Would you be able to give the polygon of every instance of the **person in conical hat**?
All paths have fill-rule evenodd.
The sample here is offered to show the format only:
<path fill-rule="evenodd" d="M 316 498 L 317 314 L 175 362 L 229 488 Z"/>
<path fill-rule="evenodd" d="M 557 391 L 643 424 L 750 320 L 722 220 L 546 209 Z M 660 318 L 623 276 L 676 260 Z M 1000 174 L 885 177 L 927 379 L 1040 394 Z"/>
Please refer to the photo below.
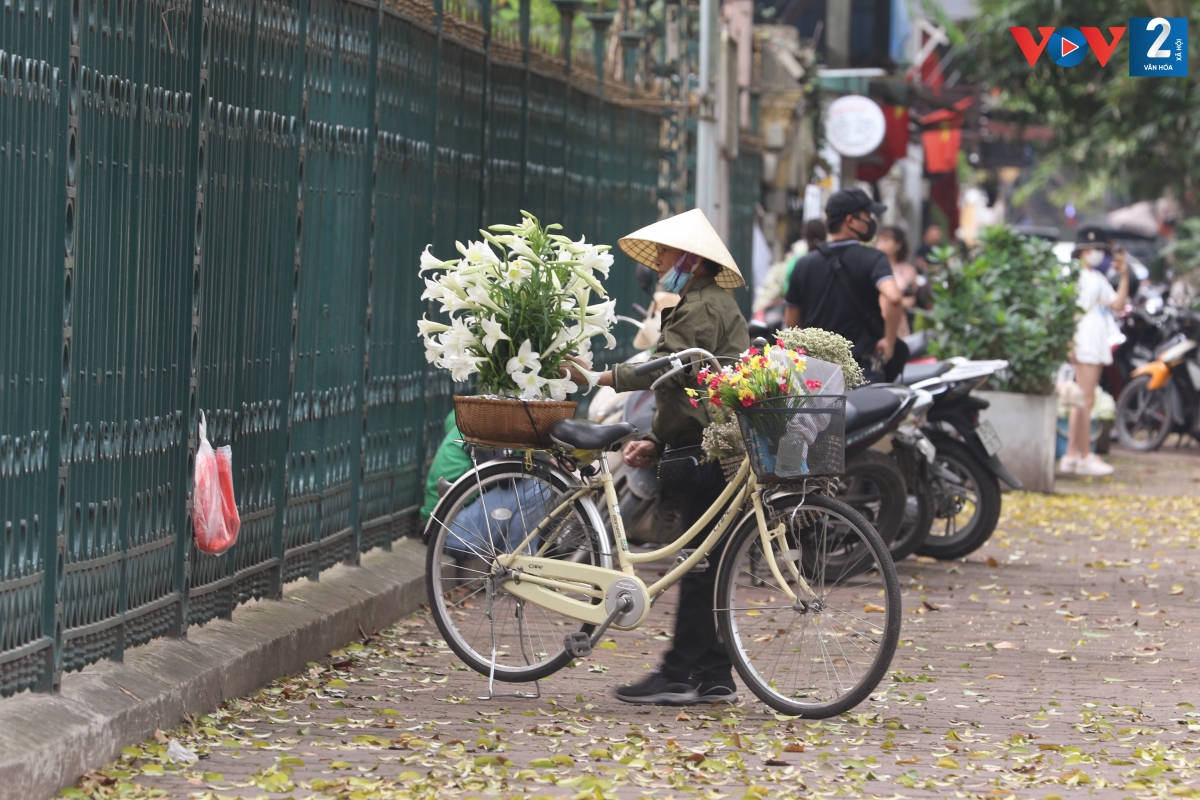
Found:
<path fill-rule="evenodd" d="M 677 307 L 662 311 L 661 330 L 651 359 L 699 346 L 719 357 L 736 358 L 749 348 L 747 324 L 731 291 L 745 284 L 738 266 L 701 210 L 695 209 L 650 225 L 619 240 L 619 247 L 635 260 L 656 270 L 664 289 L 681 295 Z M 682 580 L 673 644 L 659 669 L 637 684 L 617 688 L 617 698 L 630 703 L 669 704 L 713 703 L 737 700 L 729 656 L 717 636 L 712 609 L 714 584 L 720 552 L 710 553 L 708 570 L 689 572 Z M 702 461 L 699 447 L 704 428 L 710 423 L 706 404 L 694 404 L 684 388 L 695 388 L 701 364 L 697 360 L 655 390 L 657 409 L 652 431 L 642 440 L 628 443 L 623 454 L 626 465 L 636 468 L 650 466 L 656 457 L 695 455 Z M 694 479 L 678 499 L 685 530 L 699 520 L 727 484 L 718 463 L 698 464 Z M 619 392 L 647 389 L 668 368 L 643 376 L 634 375 L 634 364 L 622 364 L 599 375 L 599 384 L 612 386 Z M 695 547 L 707 536 L 712 524 L 698 533 L 688 546 Z M 584 378 L 571 370 L 571 378 L 582 386 Z"/>

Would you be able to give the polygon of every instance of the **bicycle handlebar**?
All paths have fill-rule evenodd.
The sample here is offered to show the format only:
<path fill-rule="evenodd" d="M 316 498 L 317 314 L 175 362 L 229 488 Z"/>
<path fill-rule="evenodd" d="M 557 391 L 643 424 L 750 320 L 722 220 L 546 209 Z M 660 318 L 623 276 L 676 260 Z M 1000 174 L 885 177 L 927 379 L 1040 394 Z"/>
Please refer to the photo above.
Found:
<path fill-rule="evenodd" d="M 686 366 L 681 359 L 687 356 L 698 355 L 709 362 L 715 370 L 720 370 L 721 366 L 717 358 L 710 352 L 701 348 L 690 348 L 673 354 L 655 359 L 635 367 L 635 375 L 642 376 L 670 364 L 672 368 L 655 380 L 650 389 L 655 389 L 671 376 L 683 370 Z"/>
<path fill-rule="evenodd" d="M 643 376 L 660 368 L 669 365 L 673 356 L 665 356 L 660 358 L 649 361 L 636 366 L 634 370 L 635 375 L 639 376 Z"/>

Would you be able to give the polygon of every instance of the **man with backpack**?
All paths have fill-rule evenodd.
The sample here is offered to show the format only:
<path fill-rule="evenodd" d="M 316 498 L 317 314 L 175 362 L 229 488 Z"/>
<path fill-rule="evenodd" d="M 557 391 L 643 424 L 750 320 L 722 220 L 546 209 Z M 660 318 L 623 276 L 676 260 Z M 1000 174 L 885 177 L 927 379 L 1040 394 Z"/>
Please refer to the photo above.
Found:
<path fill-rule="evenodd" d="M 886 255 L 879 250 L 861 245 L 875 238 L 878 226 L 874 216 L 886 210 L 886 206 L 875 202 L 860 188 L 836 191 L 825 204 L 830 240 L 799 260 L 793 269 L 786 295 L 785 326 L 790 327 L 818 327 L 838 334 L 852 341 L 853 352 L 870 382 L 891 381 L 901 373 L 908 356 L 907 346 L 896 338 L 903 312 L 903 296 Z"/>

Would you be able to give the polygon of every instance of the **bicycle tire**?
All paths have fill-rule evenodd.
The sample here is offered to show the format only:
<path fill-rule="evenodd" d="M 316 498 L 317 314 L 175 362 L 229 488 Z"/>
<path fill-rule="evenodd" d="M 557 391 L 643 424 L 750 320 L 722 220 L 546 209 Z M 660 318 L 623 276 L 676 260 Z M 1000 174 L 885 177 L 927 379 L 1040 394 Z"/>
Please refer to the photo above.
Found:
<path fill-rule="evenodd" d="M 433 619 L 448 646 L 468 667 L 485 676 L 491 674 L 490 629 L 483 631 L 487 611 L 472 626 L 464 620 L 480 617 L 481 604 L 486 604 L 487 590 L 483 569 L 490 569 L 496 552 L 511 552 L 513 542 L 498 544 L 492 536 L 490 554 L 475 524 L 468 530 L 464 512 L 478 502 L 482 492 L 510 491 L 518 509 L 498 518 L 499 507 L 488 513 L 486 498 L 481 505 L 487 520 L 521 517 L 544 519 L 547 511 L 534 515 L 535 508 L 523 509 L 518 498 L 530 498 L 528 505 L 554 508 L 560 501 L 552 499 L 575 488 L 557 471 L 536 461 L 529 471 L 522 460 L 491 461 L 464 475 L 439 501 L 426 528 L 427 553 L 426 564 L 427 595 Z M 508 682 L 527 682 L 547 677 L 566 666 L 572 658 L 563 648 L 563 634 L 573 631 L 593 632 L 594 627 L 524 601 L 498 588 L 492 592 L 493 615 L 508 644 L 499 648 L 505 657 L 518 649 L 525 664 L 496 663 L 495 679 Z M 608 539 L 581 501 L 575 502 L 555 530 L 563 536 L 577 536 L 594 544 L 586 562 L 611 567 Z M 504 633 L 510 623 L 508 612 L 494 610 L 497 602 L 513 610 L 516 633 Z M 463 561 L 473 560 L 480 562 L 459 584 Z M 526 620 L 532 618 L 531 626 L 537 626 L 537 643 L 525 631 Z M 563 556 L 577 557 L 582 547 L 572 551 L 569 544 L 562 547 Z M 451 595 L 467 591 L 465 595 L 448 604 Z M 537 663 L 530 663 L 529 653 L 534 646 L 542 648 L 532 652 Z M 469 603 L 482 592 L 477 604 Z M 543 618 L 540 623 L 532 608 Z M 466 559 L 454 556 L 465 553 Z"/>
<path fill-rule="evenodd" d="M 856 707 L 874 691 L 887 672 L 899 640 L 902 611 L 899 580 L 887 546 L 863 516 L 840 500 L 810 494 L 800 503 L 796 495 L 784 543 L 792 546 L 780 553 L 799 565 L 819 600 L 802 609 L 779 600 L 782 590 L 773 580 L 755 572 L 754 551 L 761 558 L 761 537 L 755 517 L 748 517 L 736 529 L 727 545 L 718 571 L 715 610 L 718 628 L 734 665 L 746 686 L 762 701 L 780 713 L 807 718 L 830 718 Z M 836 538 L 862 540 L 848 546 L 869 555 L 873 562 L 864 569 L 844 568 L 832 585 L 827 584 L 820 553 Z M 782 655 L 789 642 L 801 642 L 809 630 L 816 634 L 820 648 L 808 651 L 819 655 L 802 655 L 800 646 L 791 646 L 782 674 L 778 664 L 767 664 L 766 654 L 775 650 Z M 817 663 L 823 671 L 831 697 L 819 699 Z M 854 663 L 860 667 L 860 674 L 846 690 L 838 669 L 854 676 Z M 863 603 L 862 617 L 841 607 L 842 602 Z M 864 616 L 882 612 L 882 625 L 878 628 Z M 844 638 L 861 652 L 847 654 L 839 639 Z M 751 626 L 771 625 L 765 634 L 755 635 Z M 830 531 L 831 520 L 845 532 Z M 808 665 L 808 676 L 800 674 L 805 661 Z M 830 632 L 822 634 L 821 625 L 827 624 Z M 833 644 L 841 655 L 831 655 Z M 772 509 L 773 522 L 781 518 Z M 799 619 L 803 628 L 794 630 Z M 786 636 L 782 647 L 776 642 Z M 855 630 L 855 623 L 867 631 Z"/>

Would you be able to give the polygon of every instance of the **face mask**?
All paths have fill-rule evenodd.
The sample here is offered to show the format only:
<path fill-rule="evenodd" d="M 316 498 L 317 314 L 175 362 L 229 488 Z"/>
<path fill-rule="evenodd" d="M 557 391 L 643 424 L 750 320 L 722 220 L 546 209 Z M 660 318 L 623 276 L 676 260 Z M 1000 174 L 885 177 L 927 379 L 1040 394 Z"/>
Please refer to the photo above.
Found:
<path fill-rule="evenodd" d="M 867 229 L 865 233 L 861 234 L 852 228 L 852 230 L 857 238 L 862 242 L 868 242 L 875 238 L 878 230 L 878 224 L 872 215 L 867 221 Z"/>
<path fill-rule="evenodd" d="M 1083 255 L 1082 259 L 1089 267 L 1096 268 L 1104 261 L 1105 255 L 1102 251 L 1092 249 L 1088 249 Z"/>
<path fill-rule="evenodd" d="M 692 271 L 699 261 L 699 257 L 689 253 L 682 253 L 677 259 L 674 265 L 667 275 L 660 279 L 664 289 L 669 292 L 678 294 L 692 277 Z"/>

